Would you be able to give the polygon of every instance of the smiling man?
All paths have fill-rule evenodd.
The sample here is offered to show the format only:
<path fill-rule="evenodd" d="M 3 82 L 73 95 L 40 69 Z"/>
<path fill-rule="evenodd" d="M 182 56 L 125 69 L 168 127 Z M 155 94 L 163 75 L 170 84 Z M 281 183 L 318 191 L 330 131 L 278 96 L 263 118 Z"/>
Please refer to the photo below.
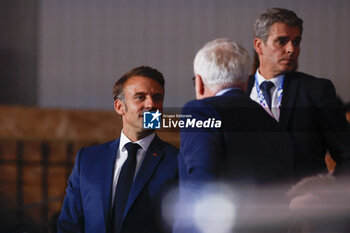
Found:
<path fill-rule="evenodd" d="M 255 37 L 254 42 L 255 51 L 258 55 L 260 64 L 254 76 L 250 76 L 247 91 L 251 98 L 258 103 L 289 132 L 294 148 L 294 177 L 298 178 L 327 171 L 325 159 L 327 149 L 337 164 L 336 170 L 340 171 L 342 165 L 347 165 L 350 158 L 350 138 L 344 115 L 341 111 L 336 98 L 335 89 L 330 80 L 313 77 L 304 73 L 296 72 L 303 29 L 303 21 L 293 11 L 279 8 L 272 8 L 267 10 L 257 19 L 254 28 Z"/>
<path fill-rule="evenodd" d="M 160 232 L 159 209 L 162 193 L 166 187 L 176 182 L 177 176 L 177 149 L 169 144 L 159 139 L 153 129 L 143 129 L 143 112 L 150 111 L 162 110 L 164 94 L 164 78 L 160 72 L 150 67 L 141 66 L 133 69 L 121 77 L 114 86 L 113 91 L 115 111 L 122 116 L 123 128 L 119 139 L 101 145 L 83 148 L 78 152 L 75 165 L 69 180 L 64 202 L 58 222 L 58 232 L 84 232 L 101 233 L 105 232 L 122 233 L 149 233 Z"/>

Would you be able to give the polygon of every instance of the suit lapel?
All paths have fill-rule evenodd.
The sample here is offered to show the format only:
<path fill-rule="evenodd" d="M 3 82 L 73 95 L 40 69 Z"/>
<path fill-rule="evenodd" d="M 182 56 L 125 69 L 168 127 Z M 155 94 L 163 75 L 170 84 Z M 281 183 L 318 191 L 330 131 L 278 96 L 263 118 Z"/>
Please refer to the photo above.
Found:
<path fill-rule="evenodd" d="M 104 218 L 106 226 L 110 226 L 110 221 L 111 199 L 112 189 L 113 179 L 114 169 L 117 152 L 119 145 L 119 139 L 109 145 L 105 151 L 100 155 L 105 158 L 104 161 L 104 175 L 101 174 L 102 181 L 101 192 L 103 206 L 103 210 Z"/>
<path fill-rule="evenodd" d="M 148 149 L 145 156 L 141 166 L 134 181 L 130 191 L 128 201 L 125 210 L 124 215 L 124 219 L 127 214 L 130 208 L 136 199 L 137 197 L 148 182 L 157 166 L 161 160 L 162 156 L 163 156 L 163 152 L 159 146 L 161 142 L 161 141 L 156 134 L 154 139 Z"/>
<path fill-rule="evenodd" d="M 287 128 L 290 118 L 291 115 L 294 108 L 292 107 L 294 106 L 298 88 L 299 84 L 299 82 L 298 78 L 294 77 L 293 76 L 294 72 L 287 74 L 286 75 L 284 80 L 283 89 L 283 93 L 281 105 L 280 110 L 280 116 L 279 121 L 281 125 L 285 128 Z"/>

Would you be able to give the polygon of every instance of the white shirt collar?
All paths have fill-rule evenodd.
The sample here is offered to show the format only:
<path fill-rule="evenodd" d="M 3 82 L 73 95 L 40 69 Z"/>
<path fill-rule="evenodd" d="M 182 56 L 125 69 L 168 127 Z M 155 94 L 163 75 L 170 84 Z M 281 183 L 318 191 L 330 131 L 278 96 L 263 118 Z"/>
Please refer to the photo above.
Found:
<path fill-rule="evenodd" d="M 228 87 L 230 88 L 226 88 L 219 91 L 214 95 L 216 96 L 220 96 L 231 90 L 236 89 L 240 89 L 236 87 Z"/>
<path fill-rule="evenodd" d="M 155 133 L 153 133 L 133 143 L 136 143 L 140 145 L 144 151 L 148 151 L 147 150 L 153 140 L 155 136 Z M 119 149 L 122 151 L 124 151 L 126 150 L 125 145 L 126 144 L 129 142 L 133 142 L 123 133 L 123 129 L 121 132 L 121 133 L 119 145 Z"/>
<path fill-rule="evenodd" d="M 277 87 L 278 89 L 282 89 L 283 82 L 285 75 L 286 74 L 282 74 L 280 75 L 279 75 L 273 78 L 268 80 L 269 81 L 273 82 L 276 88 Z M 260 74 L 258 69 L 257 68 L 256 75 L 258 82 L 259 86 L 260 86 L 262 82 L 266 81 L 268 79 L 266 79 Z"/>

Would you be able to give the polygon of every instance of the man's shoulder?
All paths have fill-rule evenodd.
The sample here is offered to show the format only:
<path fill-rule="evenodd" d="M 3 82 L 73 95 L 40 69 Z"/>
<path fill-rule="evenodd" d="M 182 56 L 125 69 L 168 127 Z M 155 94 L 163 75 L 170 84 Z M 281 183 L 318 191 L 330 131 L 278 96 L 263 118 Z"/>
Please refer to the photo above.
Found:
<path fill-rule="evenodd" d="M 117 140 L 113 140 L 102 144 L 94 145 L 83 147 L 80 149 L 77 155 L 76 160 L 79 161 L 79 164 L 90 164 L 90 165 L 100 161 L 104 161 L 105 159 L 109 159 L 113 156 L 115 155 L 119 145 L 119 139 Z"/>
<path fill-rule="evenodd" d="M 119 137 L 117 140 L 113 140 L 100 144 L 93 145 L 85 147 L 84 147 L 80 150 L 83 150 L 89 152 L 94 152 L 103 150 L 111 148 L 116 148 L 118 147 L 119 139 Z"/>
<path fill-rule="evenodd" d="M 323 78 L 314 77 L 314 76 L 304 73 L 300 72 L 293 72 L 289 74 L 286 77 L 285 83 L 287 88 L 291 86 L 298 87 L 299 94 L 304 93 L 308 98 L 312 98 L 315 100 L 313 101 L 317 101 L 324 95 L 336 96 L 335 95 L 335 88 L 333 84 L 330 80 Z"/>
<path fill-rule="evenodd" d="M 332 82 L 329 79 L 317 77 L 301 72 L 293 72 L 289 74 L 288 73 L 286 77 L 287 77 L 291 79 L 295 79 L 299 81 L 301 83 L 306 85 L 310 84 L 308 85 L 326 85 Z"/>
<path fill-rule="evenodd" d="M 194 100 L 191 100 L 186 103 L 183 108 L 185 109 L 186 108 L 194 108 L 192 107 L 196 108 L 201 107 L 206 105 L 206 101 L 203 100 L 205 99 L 198 99 Z"/>
<path fill-rule="evenodd" d="M 184 108 L 199 108 L 206 107 L 204 108 L 213 107 L 231 106 L 235 104 L 245 104 L 245 103 L 250 101 L 250 99 L 240 90 L 233 90 L 229 91 L 224 94 L 219 96 L 213 96 L 198 100 L 194 100 L 187 102 L 184 106 Z"/>
<path fill-rule="evenodd" d="M 183 107 L 181 111 L 181 114 L 186 115 L 191 115 L 193 118 L 194 116 L 195 115 L 199 114 L 201 115 L 205 113 L 206 114 L 208 113 L 209 109 L 212 109 L 212 104 L 207 101 L 208 98 L 204 99 L 196 100 L 192 100 L 186 103 Z"/>
<path fill-rule="evenodd" d="M 215 117 L 218 119 L 227 115 L 232 115 L 240 111 L 240 115 L 257 114 L 268 115 L 264 109 L 258 104 L 254 101 L 250 99 L 247 95 L 241 93 L 236 95 L 230 94 L 219 96 L 215 96 L 207 98 L 200 100 L 196 100 L 188 102 L 184 107 L 182 113 L 185 114 L 190 114 L 196 116 L 200 115 L 207 116 Z"/>
<path fill-rule="evenodd" d="M 270 129 L 273 131 L 279 131 L 281 130 L 276 120 L 271 117 L 259 104 L 252 100 L 246 95 L 242 93 L 236 95 L 233 93 L 229 93 L 225 95 L 212 97 L 188 102 L 185 106 L 182 113 L 192 115 L 192 118 L 201 119 L 212 119 L 221 120 L 223 123 L 223 127 L 225 131 L 233 131 L 240 129 L 244 131 L 249 130 L 254 130 L 255 126 L 257 131 L 262 131 Z"/>
<path fill-rule="evenodd" d="M 220 107 L 223 107 L 221 99 L 223 97 L 219 96 L 215 96 L 211 97 L 198 100 L 193 100 L 186 103 L 183 108 L 181 112 L 182 115 L 189 115 L 191 119 L 202 120 L 204 121 L 208 119 L 208 118 L 219 119 L 221 118 L 220 113 Z"/>

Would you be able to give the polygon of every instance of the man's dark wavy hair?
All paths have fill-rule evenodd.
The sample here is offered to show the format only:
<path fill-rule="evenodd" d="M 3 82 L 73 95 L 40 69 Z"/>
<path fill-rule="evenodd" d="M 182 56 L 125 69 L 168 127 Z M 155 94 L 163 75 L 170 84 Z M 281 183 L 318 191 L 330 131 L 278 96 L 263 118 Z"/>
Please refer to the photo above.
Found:
<path fill-rule="evenodd" d="M 125 96 L 124 95 L 123 89 L 124 85 L 128 79 L 135 76 L 139 76 L 146 77 L 157 81 L 162 87 L 164 91 L 164 86 L 165 82 L 164 78 L 161 72 L 160 72 L 156 69 L 152 68 L 148 66 L 141 66 L 139 67 L 134 68 L 128 72 L 118 79 L 113 88 L 113 96 L 114 100 L 119 99 L 123 101 L 124 101 Z"/>

